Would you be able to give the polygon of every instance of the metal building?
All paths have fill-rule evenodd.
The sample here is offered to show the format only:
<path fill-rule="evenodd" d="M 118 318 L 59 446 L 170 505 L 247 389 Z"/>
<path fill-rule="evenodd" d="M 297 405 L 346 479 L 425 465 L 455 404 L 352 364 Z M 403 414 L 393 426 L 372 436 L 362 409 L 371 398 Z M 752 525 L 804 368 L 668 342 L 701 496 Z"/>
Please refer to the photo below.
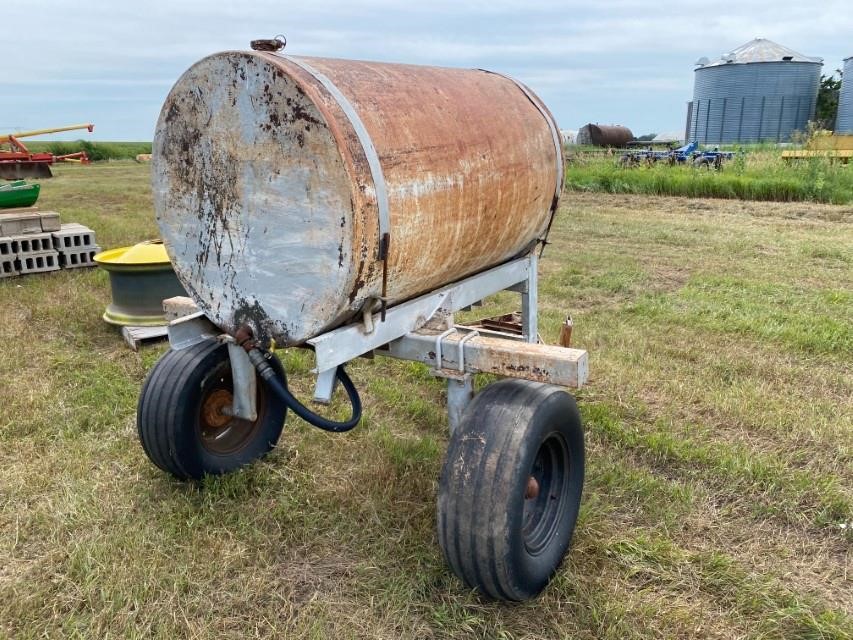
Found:
<path fill-rule="evenodd" d="M 842 81 L 835 129 L 835 133 L 842 134 L 853 134 L 853 56 L 844 60 Z"/>
<path fill-rule="evenodd" d="M 580 145 L 591 145 L 605 147 L 621 147 L 634 139 L 634 135 L 630 129 L 621 125 L 601 125 L 589 123 L 579 129 L 576 138 L 576 143 Z"/>
<path fill-rule="evenodd" d="M 578 130 L 560 129 L 560 134 L 563 144 L 569 144 L 573 145 L 577 143 Z"/>
<path fill-rule="evenodd" d="M 758 37 L 713 61 L 703 57 L 696 64 L 693 100 L 688 105 L 686 139 L 706 144 L 769 141 L 788 141 L 794 131 L 803 131 L 814 116 L 822 65 L 822 58 L 806 56 L 769 40 Z"/>

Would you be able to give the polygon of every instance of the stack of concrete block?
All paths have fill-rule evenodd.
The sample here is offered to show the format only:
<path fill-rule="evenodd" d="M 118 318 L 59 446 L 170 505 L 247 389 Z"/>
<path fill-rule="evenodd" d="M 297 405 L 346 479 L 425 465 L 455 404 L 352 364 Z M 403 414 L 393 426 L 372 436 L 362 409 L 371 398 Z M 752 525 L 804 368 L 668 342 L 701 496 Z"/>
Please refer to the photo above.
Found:
<path fill-rule="evenodd" d="M 59 270 L 59 253 L 53 249 L 52 234 L 48 233 L 35 233 L 27 235 L 12 236 L 11 240 L 16 243 L 17 255 L 17 266 L 20 274 L 38 273 Z"/>
<path fill-rule="evenodd" d="M 16 245 L 9 237 L 0 237 L 0 278 L 14 276 L 19 274 L 16 263 L 17 257 Z"/>
<path fill-rule="evenodd" d="M 90 229 L 78 224 L 61 224 L 59 214 L 55 212 L 41 212 L 35 207 L 0 210 L 0 278 L 26 274 L 53 271 L 63 268 L 94 266 L 93 257 L 100 249 L 95 243 L 95 233 Z"/>
<path fill-rule="evenodd" d="M 61 229 L 52 233 L 53 243 L 53 248 L 57 250 L 59 254 L 60 266 L 65 269 L 96 266 L 92 257 L 101 250 L 95 243 L 95 235 L 94 231 L 82 225 L 75 223 L 61 224 Z"/>

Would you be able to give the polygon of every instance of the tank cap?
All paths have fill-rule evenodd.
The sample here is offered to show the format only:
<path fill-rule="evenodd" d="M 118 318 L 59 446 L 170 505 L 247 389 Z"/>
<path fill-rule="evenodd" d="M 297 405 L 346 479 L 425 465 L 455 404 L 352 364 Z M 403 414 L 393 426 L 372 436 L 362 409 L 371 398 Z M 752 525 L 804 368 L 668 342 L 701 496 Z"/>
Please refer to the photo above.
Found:
<path fill-rule="evenodd" d="M 286 45 L 286 37 L 280 34 L 271 39 L 258 39 L 250 41 L 250 46 L 252 50 L 274 52 L 284 49 Z"/>

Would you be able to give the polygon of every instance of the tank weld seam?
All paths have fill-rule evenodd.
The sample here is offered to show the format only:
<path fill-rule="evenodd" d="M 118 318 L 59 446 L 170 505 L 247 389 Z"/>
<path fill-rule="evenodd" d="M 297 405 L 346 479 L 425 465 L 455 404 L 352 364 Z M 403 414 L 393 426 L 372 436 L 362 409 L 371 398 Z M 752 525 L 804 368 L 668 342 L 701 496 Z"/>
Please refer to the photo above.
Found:
<path fill-rule="evenodd" d="M 376 196 L 379 218 L 379 239 L 378 260 L 385 262 L 390 242 L 390 218 L 387 188 L 381 164 L 375 146 L 369 133 L 353 105 L 333 82 L 326 76 L 315 69 L 305 61 L 292 56 L 278 54 L 278 56 L 296 65 L 314 77 L 331 95 L 338 104 L 352 126 L 365 154 L 373 183 Z"/>

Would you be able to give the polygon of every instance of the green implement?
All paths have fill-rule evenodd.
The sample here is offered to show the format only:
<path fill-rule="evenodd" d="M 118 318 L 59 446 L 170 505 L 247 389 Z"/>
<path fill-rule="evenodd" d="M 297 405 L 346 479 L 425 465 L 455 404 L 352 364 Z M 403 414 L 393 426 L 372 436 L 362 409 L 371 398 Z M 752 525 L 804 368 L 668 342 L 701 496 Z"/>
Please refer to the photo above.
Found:
<path fill-rule="evenodd" d="M 17 181 L 4 185 L 0 185 L 0 209 L 22 207 L 28 207 L 34 205 L 39 196 L 40 190 L 40 184 L 36 183 L 28 183 L 24 181 Z"/>

